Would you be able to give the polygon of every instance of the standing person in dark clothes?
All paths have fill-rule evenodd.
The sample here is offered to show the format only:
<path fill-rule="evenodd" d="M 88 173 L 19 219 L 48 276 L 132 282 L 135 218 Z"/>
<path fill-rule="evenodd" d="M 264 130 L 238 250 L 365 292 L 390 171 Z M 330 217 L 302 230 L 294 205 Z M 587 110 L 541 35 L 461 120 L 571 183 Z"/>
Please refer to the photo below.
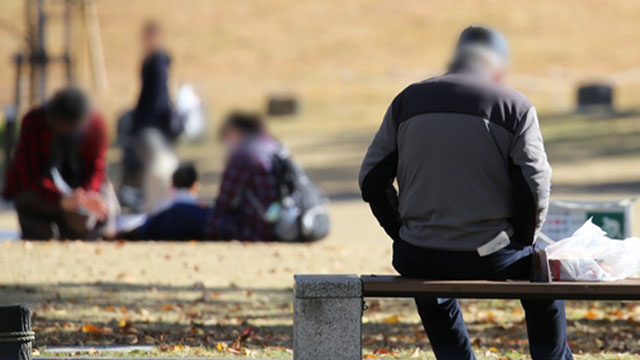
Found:
<path fill-rule="evenodd" d="M 43 240 L 55 238 L 82 239 L 92 239 L 103 235 L 105 221 L 113 217 L 117 205 L 106 176 L 106 152 L 108 144 L 106 129 L 102 116 L 92 109 L 88 99 L 82 91 L 72 86 L 58 92 L 44 106 L 35 108 L 26 114 L 22 122 L 19 141 L 11 164 L 8 171 L 3 196 L 6 200 L 13 200 L 17 211 L 23 238 Z"/>
<path fill-rule="evenodd" d="M 138 101 L 132 116 L 132 122 L 128 138 L 124 145 L 123 162 L 122 186 L 120 190 L 120 197 L 123 204 L 137 211 L 141 211 L 145 205 L 144 179 L 149 160 L 144 154 L 144 145 L 141 145 L 145 133 L 160 132 L 162 141 L 171 146 L 183 129 L 178 118 L 173 115 L 168 83 L 171 58 L 163 47 L 162 30 L 158 23 L 151 21 L 143 25 L 141 39 L 144 56 L 141 73 L 142 84 Z"/>
<path fill-rule="evenodd" d="M 547 160 L 536 110 L 524 95 L 503 85 L 508 65 L 508 45 L 502 34 L 488 27 L 472 26 L 462 31 L 452 64 L 446 74 L 410 85 L 393 100 L 363 162 L 360 174 L 362 196 L 385 231 L 393 240 L 393 265 L 402 276 L 446 280 L 500 280 L 529 278 L 533 253 L 533 244 L 547 212 L 550 193 L 551 168 Z M 437 360 L 471 360 L 475 358 L 457 299 L 420 297 L 415 299 L 422 322 Z M 573 360 L 567 337 L 564 301 L 521 299 L 525 311 L 531 356 L 535 360 Z"/>
<path fill-rule="evenodd" d="M 141 74 L 142 85 L 140 94 L 133 118 L 133 134 L 137 135 L 142 129 L 150 127 L 158 129 L 170 140 L 174 140 L 176 135 L 172 126 L 172 107 L 168 84 L 171 59 L 163 47 L 162 36 L 162 30 L 159 24 L 152 21 L 144 25 L 142 32 L 142 44 L 145 54 Z"/>

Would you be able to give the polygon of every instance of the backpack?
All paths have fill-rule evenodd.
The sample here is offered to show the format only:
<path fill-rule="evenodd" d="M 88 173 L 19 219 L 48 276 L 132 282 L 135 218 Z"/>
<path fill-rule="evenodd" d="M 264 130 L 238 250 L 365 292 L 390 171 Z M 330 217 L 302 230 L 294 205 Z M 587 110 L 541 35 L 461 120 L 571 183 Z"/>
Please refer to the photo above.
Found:
<path fill-rule="evenodd" d="M 265 215 L 266 219 L 274 224 L 274 234 L 278 240 L 288 242 L 309 242 L 324 238 L 329 232 L 330 224 L 328 212 L 326 207 L 327 199 L 313 183 L 304 171 L 292 159 L 287 149 L 283 147 L 273 157 L 273 172 L 277 180 L 280 195 L 278 201 L 268 207 Z"/>

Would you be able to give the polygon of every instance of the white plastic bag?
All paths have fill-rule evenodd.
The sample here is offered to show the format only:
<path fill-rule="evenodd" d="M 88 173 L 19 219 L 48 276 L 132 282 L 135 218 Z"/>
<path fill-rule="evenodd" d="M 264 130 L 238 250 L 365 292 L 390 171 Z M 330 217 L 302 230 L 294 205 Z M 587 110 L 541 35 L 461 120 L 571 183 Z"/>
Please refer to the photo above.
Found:
<path fill-rule="evenodd" d="M 611 281 L 623 279 L 635 275 L 640 269 L 640 238 L 630 238 L 623 240 L 614 240 L 606 237 L 606 233 L 589 219 L 570 237 L 559 241 L 546 248 L 550 264 L 551 272 L 554 280 L 585 281 Z"/>
<path fill-rule="evenodd" d="M 178 92 L 176 104 L 176 108 L 179 114 L 184 117 L 185 121 L 184 126 L 184 132 L 185 136 L 188 141 L 195 141 L 204 137 L 206 129 L 206 117 L 204 107 L 202 101 L 195 91 L 192 85 L 186 84 L 181 87 Z"/>

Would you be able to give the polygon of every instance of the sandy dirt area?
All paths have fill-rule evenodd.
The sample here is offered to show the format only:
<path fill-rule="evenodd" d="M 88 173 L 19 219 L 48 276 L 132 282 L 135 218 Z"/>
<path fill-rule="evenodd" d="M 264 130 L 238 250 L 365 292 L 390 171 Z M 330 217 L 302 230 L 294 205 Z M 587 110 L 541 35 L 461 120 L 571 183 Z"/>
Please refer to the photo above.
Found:
<path fill-rule="evenodd" d="M 356 201 L 345 201 L 331 204 L 331 215 L 335 232 L 325 240 L 310 244 L 243 243 L 239 242 L 220 243 L 149 243 L 145 242 L 135 243 L 110 242 L 88 243 L 76 241 L 68 242 L 37 242 L 0 244 L 0 283 L 29 284 L 67 282 L 110 282 L 185 285 L 202 284 L 215 287 L 241 286 L 246 287 L 291 287 L 293 273 L 392 273 L 390 242 L 378 226 L 373 217 L 360 215 L 369 212 L 367 205 Z"/>

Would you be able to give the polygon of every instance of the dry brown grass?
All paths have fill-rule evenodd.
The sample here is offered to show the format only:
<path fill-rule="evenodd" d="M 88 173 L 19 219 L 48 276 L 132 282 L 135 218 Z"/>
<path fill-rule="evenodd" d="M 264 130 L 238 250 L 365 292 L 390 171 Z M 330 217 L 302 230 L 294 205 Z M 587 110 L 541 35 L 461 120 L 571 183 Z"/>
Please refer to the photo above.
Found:
<path fill-rule="evenodd" d="M 379 114 L 392 95 L 408 83 L 443 69 L 457 35 L 462 28 L 473 23 L 491 24 L 503 30 L 510 38 L 513 49 L 513 85 L 526 92 L 545 109 L 565 109 L 572 104 L 572 87 L 575 82 L 637 67 L 640 50 L 638 45 L 640 8 L 634 0 L 620 0 L 606 3 L 598 0 L 536 1 L 520 0 L 502 1 L 492 0 L 422 1 L 312 1 L 261 0 L 253 1 L 195 0 L 98 0 L 110 89 L 102 94 L 96 94 L 97 101 L 111 117 L 134 102 L 138 88 L 138 28 L 145 19 L 158 18 L 166 25 L 168 36 L 167 41 L 175 60 L 173 75 L 174 85 L 191 81 L 212 107 L 215 116 L 234 106 L 262 106 L 264 95 L 270 91 L 295 91 L 301 95 L 309 109 L 303 121 L 316 121 L 310 110 L 332 117 L 322 117 L 325 122 L 376 122 L 379 117 L 366 113 L 351 114 L 350 107 L 367 107 Z M 0 6 L 0 20 L 20 26 L 23 0 L 4 0 Z M 0 66 L 0 105 L 11 101 L 13 73 L 10 66 Z M 0 32 L 0 58 L 7 62 L 10 55 L 17 50 L 17 43 L 6 32 Z M 632 81 L 620 91 L 620 104 L 632 104 L 639 87 Z M 59 18 L 51 18 L 51 47 L 58 48 Z M 50 90 L 60 85 L 60 76 L 53 75 Z M 613 79 L 625 82 L 639 75 L 630 74 Z M 337 113 L 332 108 L 346 109 Z"/>

